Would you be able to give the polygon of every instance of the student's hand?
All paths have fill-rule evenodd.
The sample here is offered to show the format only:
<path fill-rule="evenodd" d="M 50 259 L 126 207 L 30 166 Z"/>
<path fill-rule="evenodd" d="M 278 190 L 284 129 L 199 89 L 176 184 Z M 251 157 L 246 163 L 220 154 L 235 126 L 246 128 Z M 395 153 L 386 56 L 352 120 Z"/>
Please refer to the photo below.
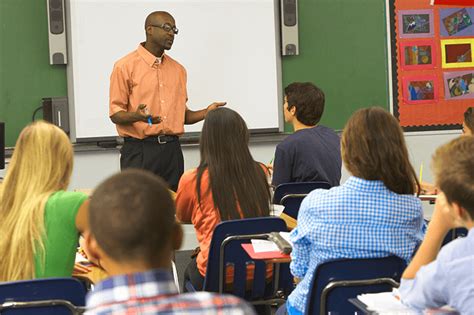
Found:
<path fill-rule="evenodd" d="M 219 107 L 226 105 L 226 102 L 214 102 L 208 106 L 206 112 L 206 114 L 211 111 Z"/>
<path fill-rule="evenodd" d="M 443 192 L 440 192 L 437 197 L 436 201 L 433 215 L 429 224 L 430 228 L 435 229 L 442 233 L 446 234 L 450 230 L 454 228 L 462 226 L 462 222 L 457 218 L 452 207 L 448 203 L 446 197 Z"/>
<path fill-rule="evenodd" d="M 420 194 L 435 195 L 438 193 L 437 187 L 434 185 L 430 183 L 426 182 L 421 182 L 420 185 L 421 190 Z"/>
<path fill-rule="evenodd" d="M 90 272 L 91 270 L 91 268 L 87 266 L 82 263 L 78 262 L 80 263 L 75 263 L 74 266 L 73 270 L 73 274 L 85 274 Z"/>

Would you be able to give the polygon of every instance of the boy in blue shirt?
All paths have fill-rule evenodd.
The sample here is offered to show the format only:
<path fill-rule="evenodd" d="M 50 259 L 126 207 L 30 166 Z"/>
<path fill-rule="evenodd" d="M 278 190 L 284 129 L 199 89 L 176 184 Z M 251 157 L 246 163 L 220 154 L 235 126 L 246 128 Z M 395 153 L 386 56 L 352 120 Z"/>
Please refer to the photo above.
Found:
<path fill-rule="evenodd" d="M 340 149 L 340 138 L 332 129 L 318 124 L 324 111 L 325 99 L 323 91 L 310 82 L 303 83 L 295 82 L 285 88 L 284 109 L 285 121 L 293 126 L 294 133 L 290 135 L 276 147 L 273 169 L 272 185 L 276 187 L 280 184 L 294 182 L 323 181 L 327 182 L 332 186 L 338 186 L 340 182 L 342 163 Z"/>
<path fill-rule="evenodd" d="M 412 308 L 420 310 L 448 305 L 454 308 L 462 314 L 471 314 L 474 310 L 474 152 L 474 137 L 460 137 L 441 147 L 436 151 L 433 160 L 433 167 L 436 183 L 441 192 L 438 196 L 434 213 L 424 240 L 412 261 L 403 274 L 400 289 L 402 302 Z M 467 228 L 469 232 L 467 237 L 455 240 L 445 246 L 440 250 L 443 240 L 449 230 L 461 226 Z"/>

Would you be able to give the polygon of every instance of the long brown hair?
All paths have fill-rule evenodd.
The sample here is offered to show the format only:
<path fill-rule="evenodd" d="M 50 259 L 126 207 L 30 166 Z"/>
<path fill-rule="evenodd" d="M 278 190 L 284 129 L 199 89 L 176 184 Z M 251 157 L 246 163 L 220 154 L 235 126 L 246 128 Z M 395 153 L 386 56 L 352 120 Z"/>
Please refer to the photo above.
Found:
<path fill-rule="evenodd" d="M 399 194 L 413 194 L 421 189 L 414 169 L 410 163 L 402 129 L 396 119 L 388 112 L 378 107 L 372 107 L 359 110 L 352 115 L 345 127 L 342 136 L 342 156 L 345 166 L 354 176 L 369 180 L 381 180 L 388 189 Z M 417 188 L 415 191 L 415 184 Z"/>
<path fill-rule="evenodd" d="M 197 183 L 196 187 L 199 203 L 201 202 L 201 179 L 205 170 L 209 170 L 210 186 L 204 193 L 212 192 L 214 204 L 218 210 L 222 221 L 242 218 L 237 206 L 240 206 L 241 212 L 244 218 L 264 216 L 269 215 L 270 194 L 266 176 L 260 164 L 254 161 L 248 148 L 249 132 L 244 120 L 237 112 L 227 108 L 219 108 L 208 113 L 204 122 L 200 142 L 201 161 L 197 171 Z"/>

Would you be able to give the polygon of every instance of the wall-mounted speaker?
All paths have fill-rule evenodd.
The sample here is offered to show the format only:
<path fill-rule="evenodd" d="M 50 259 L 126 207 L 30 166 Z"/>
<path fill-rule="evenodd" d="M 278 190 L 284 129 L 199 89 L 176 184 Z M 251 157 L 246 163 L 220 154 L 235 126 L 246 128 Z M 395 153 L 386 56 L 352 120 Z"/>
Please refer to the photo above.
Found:
<path fill-rule="evenodd" d="M 66 29 L 65 13 L 64 0 L 47 0 L 48 28 L 49 48 L 50 60 L 50 64 L 67 64 L 67 52 Z"/>
<path fill-rule="evenodd" d="M 297 0 L 280 0 L 281 24 L 281 32 L 282 54 L 283 56 L 292 55 L 299 55 L 298 25 L 298 5 Z"/>
<path fill-rule="evenodd" d="M 67 97 L 55 97 L 53 98 L 42 98 L 43 115 L 43 119 L 50 122 L 64 130 L 68 135 L 70 131 L 69 120 L 69 115 Z"/>

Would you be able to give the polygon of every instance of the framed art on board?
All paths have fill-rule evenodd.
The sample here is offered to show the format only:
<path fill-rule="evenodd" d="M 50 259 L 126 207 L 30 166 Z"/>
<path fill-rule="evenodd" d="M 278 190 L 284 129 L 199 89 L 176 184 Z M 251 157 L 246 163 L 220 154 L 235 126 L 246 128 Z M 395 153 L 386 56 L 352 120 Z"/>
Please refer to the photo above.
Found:
<path fill-rule="evenodd" d="M 469 71 L 447 72 L 443 73 L 443 81 L 445 93 L 445 99 L 457 100 L 460 99 L 474 99 L 474 70 Z"/>
<path fill-rule="evenodd" d="M 425 76 L 416 76 L 406 77 L 402 78 L 403 86 L 403 98 L 406 104 L 415 104 L 434 103 L 438 98 L 438 86 L 436 76 L 427 75 Z"/>
<path fill-rule="evenodd" d="M 434 32 L 433 15 L 433 10 L 398 10 L 399 28 L 400 32 L 399 33 L 400 38 L 416 38 L 433 37 Z"/>
<path fill-rule="evenodd" d="M 474 39 L 470 38 L 465 39 L 451 39 L 441 40 L 442 67 L 443 68 L 457 68 L 474 67 L 474 53 L 473 49 Z"/>
<path fill-rule="evenodd" d="M 414 40 L 410 41 L 405 41 L 400 43 L 400 65 L 402 69 L 409 70 L 414 70 L 431 69 L 435 67 L 437 61 L 435 45 L 433 40 Z"/>
<path fill-rule="evenodd" d="M 474 12 L 474 8 L 451 8 L 447 9 L 442 9 L 439 11 L 440 21 L 440 36 L 445 37 L 459 37 L 474 36 L 474 27 L 473 22 Z"/>

